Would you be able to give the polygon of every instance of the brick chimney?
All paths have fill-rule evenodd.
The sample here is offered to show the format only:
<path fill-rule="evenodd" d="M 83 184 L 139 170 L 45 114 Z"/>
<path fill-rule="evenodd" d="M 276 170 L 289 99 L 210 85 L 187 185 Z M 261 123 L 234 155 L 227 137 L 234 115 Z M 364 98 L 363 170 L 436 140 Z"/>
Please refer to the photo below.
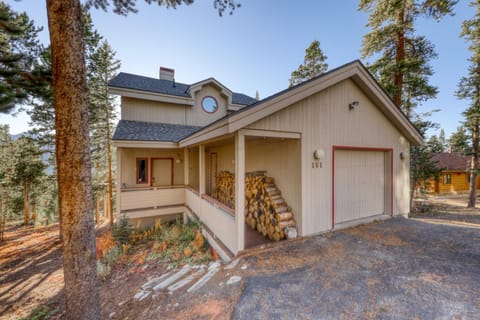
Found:
<path fill-rule="evenodd" d="M 175 70 L 170 68 L 162 67 L 160 67 L 159 73 L 159 77 L 161 80 L 165 80 L 174 81 L 174 76 Z"/>

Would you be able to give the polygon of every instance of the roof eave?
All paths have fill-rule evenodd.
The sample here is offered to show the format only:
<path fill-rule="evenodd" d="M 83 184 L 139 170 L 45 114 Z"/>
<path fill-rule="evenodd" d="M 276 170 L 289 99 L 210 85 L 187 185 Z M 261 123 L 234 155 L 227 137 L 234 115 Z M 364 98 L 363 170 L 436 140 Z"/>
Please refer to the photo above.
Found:
<path fill-rule="evenodd" d="M 178 148 L 179 146 L 180 145 L 176 142 L 170 141 L 155 141 L 135 140 L 113 140 L 113 145 L 118 148 L 135 148 L 154 149 L 158 148 L 162 149 L 173 148 Z"/>
<path fill-rule="evenodd" d="M 164 94 L 153 92 L 121 87 L 109 86 L 108 90 L 110 94 L 119 95 L 119 96 L 133 98 L 146 100 L 159 102 L 163 102 L 177 104 L 187 105 L 194 106 L 194 101 L 192 98 L 173 95 Z"/>
<path fill-rule="evenodd" d="M 299 101 L 346 79 L 352 78 L 354 82 L 362 88 L 387 118 L 390 120 L 412 145 L 423 145 L 423 138 L 418 131 L 399 109 L 361 63 L 357 60 L 340 67 L 316 78 L 284 91 L 263 100 L 255 104 L 240 110 L 186 137 L 180 141 L 180 146 L 185 146 L 204 141 L 216 136 L 232 133 L 291 105 Z"/>

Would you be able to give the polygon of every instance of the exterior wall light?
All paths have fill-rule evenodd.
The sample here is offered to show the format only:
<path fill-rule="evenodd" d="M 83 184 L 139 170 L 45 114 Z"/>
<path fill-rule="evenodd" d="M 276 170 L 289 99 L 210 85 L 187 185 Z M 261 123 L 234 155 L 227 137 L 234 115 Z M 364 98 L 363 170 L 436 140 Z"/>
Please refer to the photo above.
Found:
<path fill-rule="evenodd" d="M 402 152 L 401 151 L 399 155 L 401 160 L 405 160 L 406 156 L 406 153 Z"/>
<path fill-rule="evenodd" d="M 319 160 L 323 159 L 325 155 L 325 151 L 321 149 L 316 149 L 318 150 L 314 150 L 313 155 L 313 156 L 315 160 Z"/>
<path fill-rule="evenodd" d="M 353 101 L 347 106 L 349 107 L 349 111 L 351 111 L 359 106 L 359 102 L 357 101 Z"/>

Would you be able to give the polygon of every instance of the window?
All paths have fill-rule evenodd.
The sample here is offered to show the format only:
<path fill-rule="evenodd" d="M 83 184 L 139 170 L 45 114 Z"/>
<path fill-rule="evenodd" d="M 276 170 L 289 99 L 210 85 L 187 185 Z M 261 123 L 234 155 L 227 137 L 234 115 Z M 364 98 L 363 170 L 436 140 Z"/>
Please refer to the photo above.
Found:
<path fill-rule="evenodd" d="M 209 96 L 207 96 L 202 99 L 202 104 L 201 102 L 202 108 L 203 110 L 208 113 L 213 113 L 217 111 L 218 107 L 217 101 L 213 97 Z"/>
<path fill-rule="evenodd" d="M 137 184 L 144 184 L 148 183 L 148 170 L 147 159 L 145 158 L 137 158 L 136 163 L 136 180 Z"/>
<path fill-rule="evenodd" d="M 467 184 L 470 184 L 471 179 L 470 174 L 468 171 L 466 174 L 467 180 Z"/>
<path fill-rule="evenodd" d="M 444 184 L 451 184 L 451 175 L 450 173 L 446 173 L 444 176 Z"/>

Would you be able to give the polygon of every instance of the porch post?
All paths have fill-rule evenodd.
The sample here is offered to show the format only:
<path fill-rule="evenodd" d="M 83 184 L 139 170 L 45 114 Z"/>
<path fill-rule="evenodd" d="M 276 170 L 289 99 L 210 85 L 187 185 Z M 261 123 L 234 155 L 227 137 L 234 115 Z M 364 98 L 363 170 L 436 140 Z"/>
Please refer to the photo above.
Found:
<path fill-rule="evenodd" d="M 201 195 L 205 193 L 205 147 L 203 144 L 199 145 L 199 194 Z"/>
<path fill-rule="evenodd" d="M 188 148 L 184 148 L 184 185 L 189 185 L 189 150 Z"/>
<path fill-rule="evenodd" d="M 244 236 L 245 223 L 244 205 L 245 199 L 245 138 L 243 134 L 237 131 L 235 138 L 235 219 L 237 235 L 237 253 L 244 249 L 245 234 Z"/>
<path fill-rule="evenodd" d="M 122 173 L 121 175 L 122 169 L 122 148 L 118 147 L 117 146 L 116 155 L 117 166 L 116 197 L 116 214 L 117 218 L 120 218 L 121 214 L 121 198 L 122 178 Z M 112 210 L 113 212 L 113 207 Z"/>

